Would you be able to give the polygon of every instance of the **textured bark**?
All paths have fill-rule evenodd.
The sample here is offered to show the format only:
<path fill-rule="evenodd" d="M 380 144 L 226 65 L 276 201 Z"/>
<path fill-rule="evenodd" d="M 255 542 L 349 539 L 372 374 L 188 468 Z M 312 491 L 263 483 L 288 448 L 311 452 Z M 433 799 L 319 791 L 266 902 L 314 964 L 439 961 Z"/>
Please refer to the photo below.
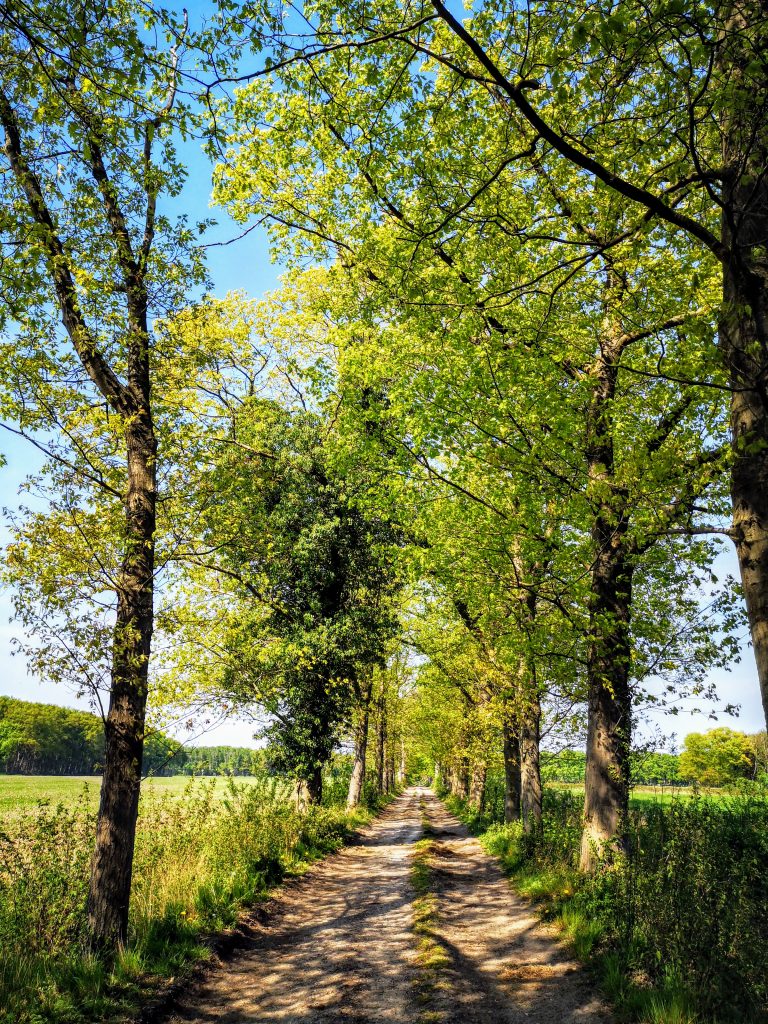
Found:
<path fill-rule="evenodd" d="M 323 789 L 322 770 L 322 766 L 316 766 L 305 781 L 305 786 L 307 801 L 310 805 L 320 805 L 322 801 Z"/>
<path fill-rule="evenodd" d="M 377 789 L 380 795 L 385 792 L 386 782 L 385 774 L 386 770 L 385 760 L 387 731 L 386 726 L 386 702 L 383 695 L 378 699 L 377 706 L 378 713 L 377 718 L 377 729 L 376 760 L 375 765 L 376 769 Z"/>
<path fill-rule="evenodd" d="M 722 239 L 730 254 L 723 271 L 723 307 L 719 334 L 721 351 L 733 386 L 730 416 L 734 455 L 731 482 L 733 529 L 765 716 L 768 722 L 768 261 L 765 255 L 768 239 L 768 111 L 765 100 L 768 90 L 768 71 L 763 58 L 760 87 L 752 80 L 744 82 L 744 68 L 749 64 L 754 75 L 755 60 L 768 51 L 768 10 L 757 0 L 732 3 L 725 26 L 721 76 L 733 86 L 734 105 L 723 118 L 723 162 L 727 173 L 722 222 Z"/>
<path fill-rule="evenodd" d="M 584 819 L 580 865 L 583 871 L 593 870 L 597 859 L 614 843 L 619 851 L 625 849 L 625 832 L 628 812 L 629 758 L 631 735 L 631 703 L 629 687 L 630 649 L 629 627 L 632 591 L 632 568 L 619 553 L 603 551 L 597 558 L 593 574 L 591 611 L 592 637 L 588 658 L 588 726 L 586 760 Z"/>
<path fill-rule="evenodd" d="M 629 678 L 631 654 L 630 617 L 632 594 L 632 571 L 628 549 L 629 510 L 626 491 L 615 482 L 613 407 L 621 348 L 618 333 L 605 332 L 593 376 L 593 393 L 588 414 L 587 472 L 595 510 L 592 528 L 593 559 L 589 608 L 589 645 L 587 661 L 588 709 L 584 817 L 580 863 L 582 871 L 592 870 L 597 860 L 613 846 L 623 849 L 628 809 L 628 784 L 631 731 L 631 708 Z"/>
<path fill-rule="evenodd" d="M 482 810 L 484 805 L 487 773 L 487 766 L 485 762 L 475 761 L 472 766 L 470 776 L 469 797 L 469 801 L 477 810 Z"/>
<path fill-rule="evenodd" d="M 109 707 L 105 725 L 105 758 L 87 908 L 89 927 L 95 947 L 113 947 L 126 941 L 133 856 L 140 787 L 147 694 L 147 679 L 153 624 L 153 584 L 156 487 L 155 472 L 156 447 L 149 410 L 137 418 L 126 432 L 128 448 L 128 485 L 126 503 L 128 543 L 121 570 L 115 630 Z"/>
<path fill-rule="evenodd" d="M 519 821 L 521 809 L 521 772 L 520 739 L 516 721 L 505 716 L 502 728 L 503 734 L 503 747 L 505 778 L 505 791 L 504 804 L 505 822 Z"/>
<path fill-rule="evenodd" d="M 369 725 L 369 709 L 367 704 L 361 711 L 355 731 L 355 747 L 353 769 L 350 781 L 347 800 L 347 807 L 351 808 L 359 805 L 361 801 L 364 787 Z"/>
<path fill-rule="evenodd" d="M 468 765 L 466 759 L 461 759 L 454 768 L 452 774 L 452 794 L 461 799 L 466 800 L 469 792 Z"/>
<path fill-rule="evenodd" d="M 534 832 L 540 827 L 542 818 L 542 787 L 540 769 L 540 726 L 541 710 L 539 700 L 534 691 L 534 695 L 529 702 L 522 717 L 520 735 L 520 748 L 521 802 L 524 831 L 528 833 Z"/>
<path fill-rule="evenodd" d="M 396 785 L 396 781 L 395 760 L 394 751 L 392 751 L 388 760 L 388 769 L 387 776 L 388 792 L 394 792 Z"/>

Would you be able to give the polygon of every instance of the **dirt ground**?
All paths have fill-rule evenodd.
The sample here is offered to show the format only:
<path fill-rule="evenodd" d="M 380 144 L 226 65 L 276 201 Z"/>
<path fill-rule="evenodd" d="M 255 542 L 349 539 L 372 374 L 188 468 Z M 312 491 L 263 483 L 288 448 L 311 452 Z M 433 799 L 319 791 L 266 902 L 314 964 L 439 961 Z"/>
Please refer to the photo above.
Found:
<path fill-rule="evenodd" d="M 511 891 L 497 864 L 429 791 L 411 788 L 397 798 L 357 841 L 283 889 L 247 950 L 211 971 L 179 1001 L 167 1024 L 428 1024 L 610 1024 L 611 1016 L 594 992 L 584 971 L 570 960 L 554 936 Z M 422 838 L 422 807 L 427 811 L 433 839 L 432 877 L 439 907 L 430 938 L 444 950 L 445 960 L 426 1004 L 418 984 L 410 870 L 415 841 Z"/>

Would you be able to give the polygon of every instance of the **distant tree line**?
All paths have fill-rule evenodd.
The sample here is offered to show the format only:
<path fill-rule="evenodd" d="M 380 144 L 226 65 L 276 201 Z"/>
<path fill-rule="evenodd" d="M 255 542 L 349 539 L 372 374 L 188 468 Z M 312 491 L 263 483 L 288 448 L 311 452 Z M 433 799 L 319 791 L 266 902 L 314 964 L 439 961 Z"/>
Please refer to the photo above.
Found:
<path fill-rule="evenodd" d="M 721 727 L 702 734 L 693 733 L 686 736 L 683 753 L 679 754 L 652 751 L 633 753 L 630 758 L 630 777 L 633 785 L 682 785 L 697 783 L 707 786 L 719 786 L 731 784 L 741 779 L 754 779 L 768 775 L 768 743 L 765 732 L 751 735 Z M 543 781 L 583 784 L 585 777 L 586 752 L 567 749 L 559 752 L 541 752 L 541 773 Z"/>
<path fill-rule="evenodd" d="M 101 774 L 104 760 L 104 732 L 102 720 L 96 714 L 0 696 L 0 772 L 8 774 L 75 775 Z M 264 752 L 247 748 L 220 746 L 187 748 L 160 732 L 148 733 L 145 741 L 142 768 L 143 775 L 251 775 L 265 770 Z"/>

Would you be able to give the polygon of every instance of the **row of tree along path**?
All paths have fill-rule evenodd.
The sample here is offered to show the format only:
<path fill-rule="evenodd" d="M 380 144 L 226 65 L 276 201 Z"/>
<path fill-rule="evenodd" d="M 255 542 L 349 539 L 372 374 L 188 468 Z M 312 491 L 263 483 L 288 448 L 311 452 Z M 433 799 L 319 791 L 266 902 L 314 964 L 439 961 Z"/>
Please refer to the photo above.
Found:
<path fill-rule="evenodd" d="M 394 801 L 355 844 L 327 860 L 296 883 L 287 885 L 268 913 L 265 925 L 256 924 L 254 944 L 235 960 L 216 969 L 177 1006 L 168 1024 L 244 1024 L 259 1021 L 317 1024 L 324 1022 L 461 1022 L 465 1024 L 544 1024 L 552 1021 L 609 1024 L 611 1017 L 595 994 L 581 968 L 569 959 L 552 933 L 535 919 L 529 907 L 513 894 L 496 863 L 428 790 L 410 788 Z M 426 851 L 416 843 L 428 835 L 427 859 L 429 912 L 416 934 L 413 927 L 421 904 L 411 882 L 415 859 Z"/>

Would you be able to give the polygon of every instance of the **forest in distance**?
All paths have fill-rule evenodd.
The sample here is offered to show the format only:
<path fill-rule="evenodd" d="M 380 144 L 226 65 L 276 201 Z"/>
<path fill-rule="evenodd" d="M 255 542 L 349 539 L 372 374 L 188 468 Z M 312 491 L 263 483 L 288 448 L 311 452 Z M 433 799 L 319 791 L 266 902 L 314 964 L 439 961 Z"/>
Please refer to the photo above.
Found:
<path fill-rule="evenodd" d="M 99 775 L 103 767 L 104 747 L 103 723 L 99 715 L 0 696 L 0 773 L 43 776 L 52 775 L 72 776 Z M 722 727 L 703 733 L 688 734 L 682 755 L 650 750 L 634 751 L 630 760 L 631 786 L 729 786 L 744 780 L 768 780 L 768 743 L 764 732 L 752 736 Z M 197 776 L 256 776 L 276 774 L 269 761 L 269 749 L 226 746 L 190 746 L 156 731 L 145 739 L 141 774 L 145 779 L 178 775 Z M 541 752 L 541 776 L 543 782 L 584 783 L 587 756 L 578 750 L 545 751 Z M 429 780 L 428 765 L 422 764 L 421 776 Z M 45 798 L 45 785 L 40 788 L 40 798 Z"/>
<path fill-rule="evenodd" d="M 98 773 L 99 791 L 11 806 L 0 821 L 0 1023 L 75 1024 L 127 1020 L 173 979 L 182 979 L 288 875 L 294 940 L 284 943 L 277 913 L 261 946 L 271 969 L 241 977 L 246 1008 L 228 1004 L 239 984 L 222 982 L 218 1002 L 179 1008 L 188 1022 L 234 1013 L 317 1022 L 355 989 L 363 1018 L 413 1024 L 502 1016 L 648 1024 L 763 1024 L 768 1018 L 768 759 L 765 732 L 740 730 L 730 671 L 741 660 L 768 714 L 768 17 L 763 0 L 475 0 L 198 0 L 188 8 L 158 0 L 0 0 L 0 449 L 27 471 L 16 495 L 4 496 L 0 582 L 13 610 L 14 645 L 32 676 L 81 695 L 99 716 L 0 697 L 0 760 L 4 787 L 24 774 Z M 183 748 L 169 737 L 174 725 L 239 717 L 258 722 L 259 750 Z M 558 925 L 574 963 L 565 969 L 550 934 L 516 963 L 514 936 L 526 913 L 521 894 Z M 686 709 L 718 720 L 673 750 L 672 723 Z M 505 952 L 485 955 L 484 900 L 498 905 Z M 336 900 L 346 866 L 362 930 L 353 937 Z M 315 904 L 323 925 L 317 955 L 302 946 Z M 378 1003 L 376 980 L 393 956 L 391 1006 Z M 179 787 L 145 787 L 146 776 L 190 774 Z M 367 963 L 366 933 L 382 941 L 380 960 Z M 299 986 L 327 963 L 328 985 Z M 367 872 L 356 829 L 365 829 L 372 862 Z M 641 793 L 642 779 L 676 792 Z"/>

